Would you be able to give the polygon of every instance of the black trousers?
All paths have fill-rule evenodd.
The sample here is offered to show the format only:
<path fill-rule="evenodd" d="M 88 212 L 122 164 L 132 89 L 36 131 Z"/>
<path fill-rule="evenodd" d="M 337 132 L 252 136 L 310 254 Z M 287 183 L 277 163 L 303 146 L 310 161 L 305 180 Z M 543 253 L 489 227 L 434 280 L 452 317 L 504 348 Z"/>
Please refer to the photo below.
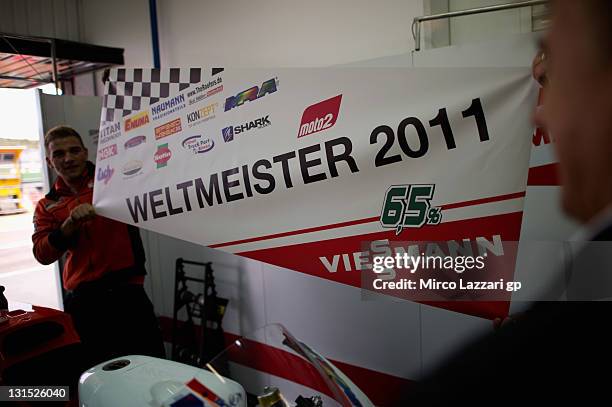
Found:
<path fill-rule="evenodd" d="M 157 318 L 154 313 L 152 304 L 141 285 L 125 283 L 106 284 L 86 283 L 68 294 L 65 300 L 65 311 L 71 315 L 77 332 L 82 340 L 83 366 L 85 370 L 111 358 L 130 355 L 145 355 L 164 358 L 165 354 L 162 337 Z"/>

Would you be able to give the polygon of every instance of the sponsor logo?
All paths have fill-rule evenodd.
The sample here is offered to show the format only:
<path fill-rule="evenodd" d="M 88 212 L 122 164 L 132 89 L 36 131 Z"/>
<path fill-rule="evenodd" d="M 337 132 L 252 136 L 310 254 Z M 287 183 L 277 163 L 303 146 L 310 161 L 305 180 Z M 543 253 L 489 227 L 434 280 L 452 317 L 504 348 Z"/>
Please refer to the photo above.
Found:
<path fill-rule="evenodd" d="M 218 77 L 206 83 L 196 87 L 192 91 L 188 92 L 187 96 L 189 99 L 189 104 L 191 105 L 223 91 L 222 78 Z"/>
<path fill-rule="evenodd" d="M 172 156 L 172 154 L 169 148 L 167 143 L 163 143 L 165 144 L 158 145 L 156 153 L 154 155 L 154 161 L 156 162 L 157 166 L 158 169 L 167 166 L 167 162 L 169 161 Z"/>
<path fill-rule="evenodd" d="M 187 114 L 187 119 L 188 127 L 191 127 L 215 118 L 215 111 L 218 106 L 218 103 L 213 103 L 209 105 Z"/>
<path fill-rule="evenodd" d="M 139 136 L 137 136 L 130 139 L 124 143 L 124 147 L 127 151 L 127 149 L 135 147 L 146 142 L 146 137 L 143 135 Z"/>
<path fill-rule="evenodd" d="M 98 151 L 98 160 L 101 160 L 100 161 L 115 155 L 118 153 L 117 145 L 113 143 L 113 145 L 108 146 Z"/>
<path fill-rule="evenodd" d="M 149 117 L 148 112 L 142 112 L 138 114 L 126 119 L 124 123 L 124 129 L 126 132 L 140 127 L 149 123 Z"/>
<path fill-rule="evenodd" d="M 125 178 L 129 178 L 138 174 L 141 172 L 143 166 L 143 162 L 138 160 L 132 160 L 125 164 L 122 169 L 122 172 L 125 177 Z"/>
<path fill-rule="evenodd" d="M 207 152 L 213 149 L 214 145 L 214 141 L 209 138 L 205 138 L 200 135 L 195 135 L 182 140 L 182 146 L 186 149 L 190 150 L 195 154 L 199 154 Z"/>
<path fill-rule="evenodd" d="M 160 126 L 155 128 L 155 139 L 158 140 L 162 138 L 167 137 L 176 133 L 182 131 L 181 121 L 180 117 L 171 121 Z"/>
<path fill-rule="evenodd" d="M 89 136 L 92 140 L 93 144 L 97 146 L 98 144 L 99 133 L 99 129 L 89 129 L 88 132 Z"/>
<path fill-rule="evenodd" d="M 268 115 L 245 123 L 237 126 L 230 126 L 222 129 L 222 133 L 224 141 L 227 142 L 231 141 L 239 134 L 249 131 L 253 129 L 259 129 L 272 125 Z"/>
<path fill-rule="evenodd" d="M 338 95 L 331 98 L 317 103 L 310 106 L 304 110 L 300 124 L 298 134 L 298 138 L 329 129 L 335 125 L 338 115 L 341 103 L 342 95 Z"/>
<path fill-rule="evenodd" d="M 442 219 L 441 207 L 432 207 L 430 202 L 434 195 L 435 188 L 435 184 L 410 184 L 408 185 L 393 185 L 387 190 L 380 219 L 381 225 L 385 228 L 392 228 L 396 230 L 396 235 L 400 234 L 404 228 L 420 228 L 425 225 L 436 225 L 440 223 Z"/>
<path fill-rule="evenodd" d="M 98 140 L 99 144 L 104 144 L 114 139 L 115 139 L 121 135 L 121 125 L 119 121 L 110 125 L 106 127 L 101 129 Z"/>
<path fill-rule="evenodd" d="M 234 138 L 233 127 L 231 126 L 227 127 L 222 129 L 222 134 L 224 141 L 225 142 L 229 142 L 233 140 Z"/>
<path fill-rule="evenodd" d="M 278 83 L 277 78 L 273 78 L 269 80 L 264 82 L 261 86 L 262 87 L 254 86 L 239 93 L 235 96 L 228 97 L 226 100 L 224 109 L 226 112 L 234 108 L 242 105 L 247 101 L 251 102 L 260 98 L 268 94 L 273 93 L 277 91 Z"/>
<path fill-rule="evenodd" d="M 179 111 L 185 107 L 185 94 L 179 95 L 158 103 L 150 108 L 153 116 L 153 120 L 157 120 L 162 118 L 171 114 Z"/>
<path fill-rule="evenodd" d="M 105 186 L 109 182 L 114 173 L 114 169 L 107 165 L 106 169 L 98 168 L 97 180 L 101 182 L 104 182 Z"/>

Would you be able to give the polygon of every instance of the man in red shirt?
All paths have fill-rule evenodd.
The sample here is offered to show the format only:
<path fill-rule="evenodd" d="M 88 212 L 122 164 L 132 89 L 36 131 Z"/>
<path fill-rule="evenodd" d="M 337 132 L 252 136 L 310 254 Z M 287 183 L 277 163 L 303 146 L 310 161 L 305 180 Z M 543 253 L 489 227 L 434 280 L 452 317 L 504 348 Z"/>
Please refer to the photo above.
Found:
<path fill-rule="evenodd" d="M 142 287 L 146 272 L 144 251 L 139 231 L 136 227 L 96 215 L 92 203 L 95 167 L 88 159 L 88 153 L 79 134 L 72 127 L 58 126 L 48 131 L 45 137 L 46 162 L 57 173 L 58 178 L 48 194 L 38 202 L 34 217 L 33 251 L 36 258 L 41 264 L 51 264 L 66 254 L 63 272 L 63 284 L 68 293 L 64 301 L 66 312 L 70 314 L 82 341 L 87 360 L 90 366 L 115 357 L 131 354 L 140 354 L 163 357 L 164 353 L 160 330 L 150 301 Z"/>

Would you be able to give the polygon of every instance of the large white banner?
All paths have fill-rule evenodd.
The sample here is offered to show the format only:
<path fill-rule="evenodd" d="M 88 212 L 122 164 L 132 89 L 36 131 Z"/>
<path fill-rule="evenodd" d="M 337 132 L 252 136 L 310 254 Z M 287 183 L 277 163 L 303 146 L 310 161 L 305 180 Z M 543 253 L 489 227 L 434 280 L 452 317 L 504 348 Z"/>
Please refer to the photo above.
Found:
<path fill-rule="evenodd" d="M 104 112 L 99 138 L 94 205 L 99 214 L 147 229 L 341 283 L 359 287 L 361 270 L 371 268 L 363 241 L 377 241 L 376 249 L 385 252 L 385 244 L 392 241 L 446 241 L 445 252 L 458 244 L 465 247 L 485 240 L 493 249 L 503 241 L 517 241 L 519 237 L 532 134 L 529 116 L 537 100 L 528 69 L 509 68 L 421 69 L 387 68 L 329 68 L 325 69 L 227 69 L 163 94 L 153 104 L 126 111 L 126 116 Z M 481 315 L 498 314 L 507 304 L 499 304 L 450 305 L 449 308 Z M 115 97 L 107 85 L 107 98 Z M 111 81 L 121 75 L 113 71 Z"/>

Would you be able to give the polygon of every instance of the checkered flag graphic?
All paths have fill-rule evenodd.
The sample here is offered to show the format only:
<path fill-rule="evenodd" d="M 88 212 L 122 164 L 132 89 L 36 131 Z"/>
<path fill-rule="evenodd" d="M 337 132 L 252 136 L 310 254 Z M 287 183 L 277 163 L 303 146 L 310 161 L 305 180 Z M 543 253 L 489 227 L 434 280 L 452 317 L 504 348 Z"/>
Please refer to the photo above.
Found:
<path fill-rule="evenodd" d="M 119 68 L 110 70 L 110 74 L 105 86 L 101 119 L 104 124 L 119 120 L 135 111 L 137 111 L 166 98 L 171 94 L 175 94 L 208 78 L 208 75 L 202 75 L 202 68 L 130 69 Z M 224 70 L 221 68 L 212 68 L 211 76 Z"/>

